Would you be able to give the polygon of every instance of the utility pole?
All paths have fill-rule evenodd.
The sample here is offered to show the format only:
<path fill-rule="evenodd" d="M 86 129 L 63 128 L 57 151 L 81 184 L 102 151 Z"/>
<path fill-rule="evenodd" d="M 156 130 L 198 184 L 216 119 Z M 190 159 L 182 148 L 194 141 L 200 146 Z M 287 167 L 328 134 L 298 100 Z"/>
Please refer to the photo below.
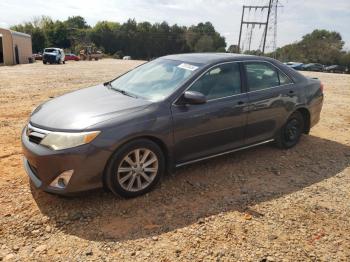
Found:
<path fill-rule="evenodd" d="M 263 55 L 265 53 L 266 39 L 267 35 L 268 27 L 270 16 L 271 11 L 272 3 L 273 0 L 269 0 L 268 14 L 267 17 L 265 29 L 264 35 L 264 39 L 263 44 L 262 51 Z"/>
<path fill-rule="evenodd" d="M 252 25 L 251 28 L 250 32 L 249 33 L 249 40 L 248 51 L 251 51 L 251 45 L 253 34 L 253 30 L 255 26 L 256 25 Z"/>
<path fill-rule="evenodd" d="M 243 23 L 245 8 L 244 4 L 243 6 L 242 15 L 240 29 L 239 37 L 238 48 L 238 53 L 242 52 L 241 51 L 240 49 L 241 41 L 242 31 Z"/>
<path fill-rule="evenodd" d="M 279 0 L 276 0 L 276 2 L 274 6 L 274 28 L 273 45 L 273 50 L 274 54 L 273 55 L 276 60 L 277 58 L 277 51 L 276 53 L 277 47 L 277 27 L 278 11 L 278 4 Z"/>
<path fill-rule="evenodd" d="M 257 9 L 261 10 L 261 12 L 265 9 L 269 9 L 268 13 L 270 10 L 271 1 L 273 0 L 270 0 L 270 5 L 268 6 L 247 6 L 243 5 L 242 15 L 241 19 L 240 32 L 239 36 L 238 49 L 240 53 L 241 51 L 241 45 L 242 33 L 243 25 L 247 25 L 247 27 L 252 26 L 259 25 L 261 28 L 261 26 L 265 26 L 265 30 L 267 31 L 267 27 L 268 23 L 266 22 L 250 21 L 246 21 L 244 20 L 245 14 L 245 10 L 249 8 L 249 12 L 252 9 L 259 10 Z M 265 36 L 266 38 L 266 35 Z"/>
<path fill-rule="evenodd" d="M 247 26 L 247 30 L 246 37 L 249 41 L 248 45 L 250 51 L 251 46 L 254 28 L 258 25 L 260 29 L 262 26 L 264 30 L 262 36 L 260 44 L 260 49 L 264 55 L 265 54 L 268 33 L 272 27 L 273 23 L 274 29 L 274 34 L 273 47 L 275 52 L 276 47 L 277 29 L 277 18 L 278 0 L 269 0 L 269 5 L 254 5 L 256 6 L 251 5 L 249 6 L 243 5 L 242 15 L 241 20 L 239 38 L 238 45 L 238 49 L 239 53 L 243 52 L 243 48 L 240 46 L 244 47 L 245 40 L 242 45 L 242 41 L 243 27 L 245 25 Z M 256 12 L 259 11 L 262 13 L 267 10 L 266 20 L 261 20 L 259 21 L 255 19 L 250 20 L 246 20 L 247 12 L 250 13 L 252 9 Z M 274 21 L 270 21 L 271 17 L 273 15 Z M 270 22 L 271 22 L 271 26 L 270 27 Z"/>

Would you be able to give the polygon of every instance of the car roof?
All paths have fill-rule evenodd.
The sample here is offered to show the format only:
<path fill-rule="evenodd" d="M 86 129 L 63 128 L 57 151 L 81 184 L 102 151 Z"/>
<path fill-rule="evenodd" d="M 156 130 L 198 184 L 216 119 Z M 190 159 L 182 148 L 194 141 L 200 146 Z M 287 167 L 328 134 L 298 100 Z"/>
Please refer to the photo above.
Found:
<path fill-rule="evenodd" d="M 205 66 L 210 66 L 214 65 L 218 63 L 234 61 L 258 61 L 267 62 L 271 63 L 281 69 L 286 73 L 286 71 L 291 78 L 296 82 L 305 80 L 306 78 L 301 74 L 292 68 L 288 66 L 283 64 L 277 60 L 268 57 L 260 56 L 248 55 L 229 53 L 188 53 L 184 54 L 168 55 L 161 58 L 182 61 L 188 63 L 194 63 L 201 64 Z"/>
<path fill-rule="evenodd" d="M 192 63 L 209 64 L 220 62 L 238 60 L 269 60 L 268 58 L 259 56 L 246 55 L 230 53 L 188 53 L 186 54 L 180 54 L 164 56 L 163 58 L 167 59 L 176 60 Z"/>

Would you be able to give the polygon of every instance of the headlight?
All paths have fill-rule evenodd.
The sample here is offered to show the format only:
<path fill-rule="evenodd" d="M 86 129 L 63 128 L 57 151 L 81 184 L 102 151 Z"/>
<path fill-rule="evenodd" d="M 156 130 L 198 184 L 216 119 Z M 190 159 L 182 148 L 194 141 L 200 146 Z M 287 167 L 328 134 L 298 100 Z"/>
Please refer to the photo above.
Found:
<path fill-rule="evenodd" d="M 78 146 L 89 143 L 92 141 L 99 135 L 100 131 L 95 131 L 93 132 L 74 133 L 56 132 L 52 132 L 48 133 L 40 143 L 40 144 L 48 147 L 54 150 L 61 150 Z"/>

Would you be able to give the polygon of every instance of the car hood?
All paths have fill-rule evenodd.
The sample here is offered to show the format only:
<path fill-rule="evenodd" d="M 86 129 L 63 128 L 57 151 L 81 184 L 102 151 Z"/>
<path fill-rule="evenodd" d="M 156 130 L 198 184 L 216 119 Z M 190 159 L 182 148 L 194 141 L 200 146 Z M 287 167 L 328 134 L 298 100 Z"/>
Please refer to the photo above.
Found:
<path fill-rule="evenodd" d="M 46 52 L 42 55 L 48 55 L 55 56 L 58 54 L 54 52 Z"/>
<path fill-rule="evenodd" d="M 142 110 L 152 103 L 150 102 L 139 98 L 135 98 L 124 95 L 102 85 L 98 85 L 93 87 L 82 89 L 53 99 L 41 105 L 33 111 L 30 120 L 31 124 L 40 128 L 57 131 L 82 130 L 87 129 L 91 126 L 119 116 L 125 115 L 137 111 Z"/>

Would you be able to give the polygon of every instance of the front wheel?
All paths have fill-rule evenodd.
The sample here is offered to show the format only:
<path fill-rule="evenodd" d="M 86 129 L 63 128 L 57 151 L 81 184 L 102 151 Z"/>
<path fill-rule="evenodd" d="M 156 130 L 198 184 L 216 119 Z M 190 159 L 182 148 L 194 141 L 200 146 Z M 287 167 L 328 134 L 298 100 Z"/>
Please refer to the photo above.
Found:
<path fill-rule="evenodd" d="M 112 157 L 107 168 L 105 180 L 107 187 L 116 195 L 128 198 L 135 197 L 146 193 L 152 190 L 159 181 L 163 174 L 165 169 L 165 159 L 162 151 L 158 145 L 149 140 L 143 139 L 139 139 L 126 144 L 119 149 Z"/>
<path fill-rule="evenodd" d="M 304 120 L 302 114 L 299 112 L 294 112 L 289 118 L 286 123 L 280 130 L 277 135 L 275 140 L 278 147 L 285 149 L 288 149 L 294 147 L 299 141 L 304 129 Z"/>

